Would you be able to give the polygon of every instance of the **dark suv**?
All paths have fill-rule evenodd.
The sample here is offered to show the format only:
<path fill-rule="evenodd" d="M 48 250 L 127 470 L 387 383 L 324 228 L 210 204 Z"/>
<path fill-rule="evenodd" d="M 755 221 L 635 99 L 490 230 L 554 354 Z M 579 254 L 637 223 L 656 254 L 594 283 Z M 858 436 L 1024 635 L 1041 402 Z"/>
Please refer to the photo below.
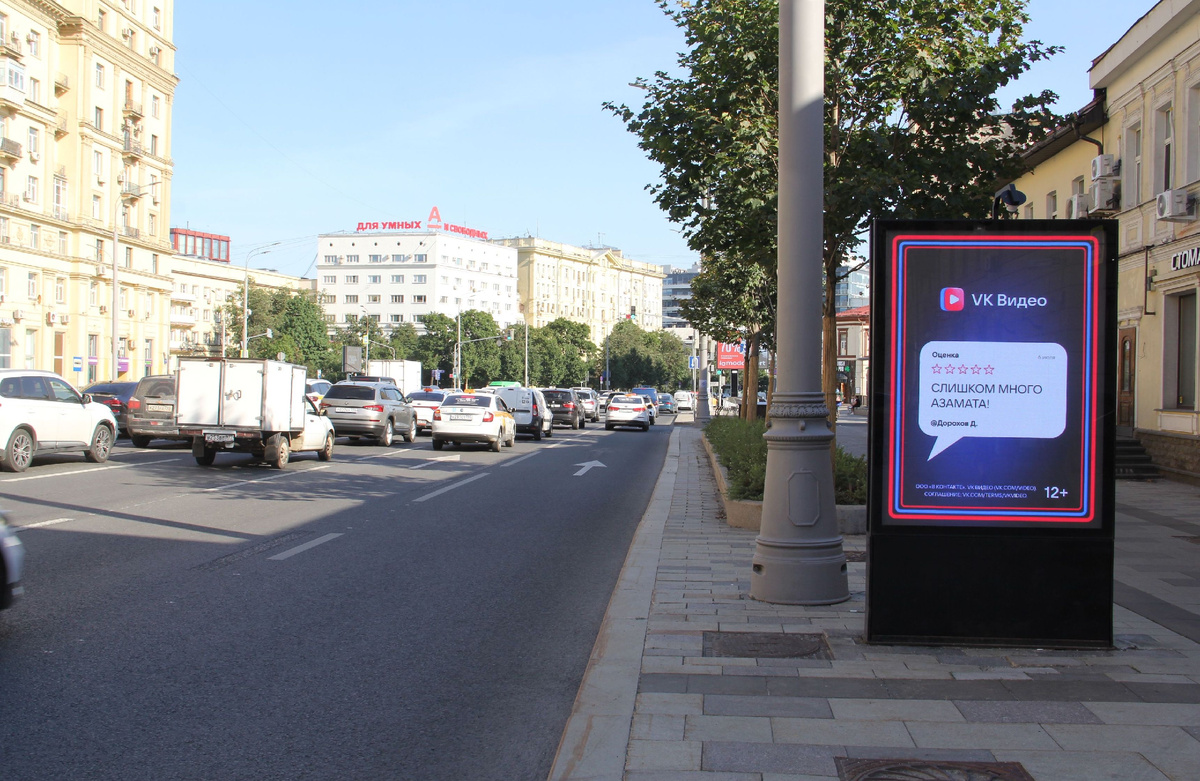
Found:
<path fill-rule="evenodd" d="M 416 438 L 417 426 L 416 416 L 408 398 L 392 383 L 347 381 L 337 383 L 330 388 L 321 401 L 320 408 L 333 424 L 336 435 L 356 438 L 362 436 L 375 438 L 382 446 L 391 446 L 395 432 L 400 432 L 405 442 L 412 442 Z"/>
<path fill-rule="evenodd" d="M 552 414 L 552 423 L 560 423 L 568 425 L 573 429 L 585 428 L 586 424 L 586 415 L 581 401 L 575 391 L 570 389 L 548 388 L 541 391 Z"/>
<path fill-rule="evenodd" d="M 151 375 L 141 378 L 128 402 L 128 411 L 126 421 L 127 429 L 133 445 L 140 448 L 148 447 L 152 439 L 159 438 L 191 441 L 191 437 L 179 436 L 175 418 L 175 375 Z"/>

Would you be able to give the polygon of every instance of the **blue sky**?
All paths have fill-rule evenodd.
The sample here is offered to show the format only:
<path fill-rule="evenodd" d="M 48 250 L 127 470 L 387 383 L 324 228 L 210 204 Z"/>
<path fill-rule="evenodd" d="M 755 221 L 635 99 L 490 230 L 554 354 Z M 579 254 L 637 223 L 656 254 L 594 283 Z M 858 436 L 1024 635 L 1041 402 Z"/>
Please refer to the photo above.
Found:
<path fill-rule="evenodd" d="M 306 0 L 283 3 L 185 2 L 175 3 L 176 70 L 180 78 L 173 107 L 173 226 L 230 235 L 234 262 L 242 262 L 251 248 L 278 241 L 283 244 L 253 259 L 252 266 L 311 276 L 318 232 L 353 231 L 359 221 L 424 220 L 436 205 L 443 220 L 486 231 L 493 237 L 531 234 L 576 245 L 611 244 L 638 260 L 687 267 L 696 257 L 644 188 L 658 173 L 617 118 L 600 108 L 606 100 L 638 106 L 640 92 L 627 86 L 637 77 L 672 68 L 684 39 L 652 0 L 513 0 L 503 3 L 468 0 L 358 2 L 341 5 Z M 1148 0 L 1032 0 L 1027 35 L 1068 49 L 1032 71 L 1005 98 L 1049 88 L 1060 94 L 1059 111 L 1077 110 L 1090 100 L 1086 68 L 1152 5 Z"/>

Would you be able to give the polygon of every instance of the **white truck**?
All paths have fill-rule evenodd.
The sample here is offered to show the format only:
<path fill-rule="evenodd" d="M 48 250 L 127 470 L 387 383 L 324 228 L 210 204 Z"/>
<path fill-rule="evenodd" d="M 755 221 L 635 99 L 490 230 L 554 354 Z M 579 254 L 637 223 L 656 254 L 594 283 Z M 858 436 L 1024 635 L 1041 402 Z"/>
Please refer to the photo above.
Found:
<path fill-rule="evenodd" d="M 392 378 L 405 395 L 421 390 L 422 385 L 421 376 L 422 367 L 420 361 L 398 360 L 369 360 L 367 364 L 368 370 L 364 373 L 370 376 L 378 376 Z"/>
<path fill-rule="evenodd" d="M 176 421 L 180 434 L 191 438 L 193 455 L 200 466 L 212 465 L 217 452 L 224 450 L 248 452 L 281 469 L 287 464 L 292 451 L 316 451 L 319 459 L 325 461 L 332 457 L 334 438 L 333 426 L 305 396 L 306 367 L 273 360 L 183 358 L 176 375 Z"/>

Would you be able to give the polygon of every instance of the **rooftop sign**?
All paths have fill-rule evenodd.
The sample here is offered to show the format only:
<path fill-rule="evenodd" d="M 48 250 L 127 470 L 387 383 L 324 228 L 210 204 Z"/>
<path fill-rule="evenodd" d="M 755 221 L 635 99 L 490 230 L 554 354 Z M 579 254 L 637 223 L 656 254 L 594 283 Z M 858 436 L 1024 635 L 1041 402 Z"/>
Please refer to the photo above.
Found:
<path fill-rule="evenodd" d="M 449 223 L 444 223 L 441 219 L 438 207 L 434 206 L 428 217 L 424 222 L 427 230 L 439 230 L 481 240 L 488 240 L 488 232 Z M 368 222 L 357 222 L 356 232 L 388 230 L 422 230 L 422 221 L 418 220 L 392 221 Z"/>

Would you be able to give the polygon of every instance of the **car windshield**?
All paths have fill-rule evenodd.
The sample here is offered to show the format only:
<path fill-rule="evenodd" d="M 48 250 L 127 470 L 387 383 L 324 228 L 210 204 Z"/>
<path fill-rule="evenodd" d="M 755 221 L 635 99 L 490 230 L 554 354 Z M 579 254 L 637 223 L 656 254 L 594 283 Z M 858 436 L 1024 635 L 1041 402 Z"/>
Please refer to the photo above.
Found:
<path fill-rule="evenodd" d="M 169 377 L 163 378 L 143 379 L 138 385 L 135 395 L 141 398 L 149 398 L 174 397 L 175 387 L 174 379 Z"/>
<path fill-rule="evenodd" d="M 486 408 L 491 406 L 493 397 L 485 395 L 456 395 L 448 397 L 441 406 L 482 407 Z"/>
<path fill-rule="evenodd" d="M 551 391 L 547 390 L 542 392 L 548 402 L 556 402 L 563 403 L 571 401 L 571 393 L 567 391 Z"/>
<path fill-rule="evenodd" d="M 340 384 L 332 386 L 324 397 L 327 400 L 332 399 L 361 400 L 374 400 L 376 392 L 375 387 L 356 385 L 345 385 Z"/>
<path fill-rule="evenodd" d="M 411 394 L 410 398 L 414 401 L 442 401 L 445 394 L 425 392 L 418 392 Z"/>

